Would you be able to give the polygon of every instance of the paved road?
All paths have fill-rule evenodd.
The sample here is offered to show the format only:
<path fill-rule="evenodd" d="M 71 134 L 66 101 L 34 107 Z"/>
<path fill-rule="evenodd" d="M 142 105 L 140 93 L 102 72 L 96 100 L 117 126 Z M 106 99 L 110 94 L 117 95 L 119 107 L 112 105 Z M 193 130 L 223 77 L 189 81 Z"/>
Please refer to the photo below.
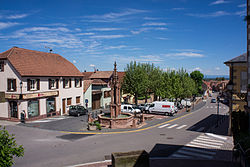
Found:
<path fill-rule="evenodd" d="M 191 144 L 195 145 L 195 143 L 190 143 L 197 139 L 204 138 L 208 140 L 213 140 L 203 136 L 203 132 L 215 125 L 214 121 L 216 112 L 215 104 L 210 104 L 209 99 L 207 104 L 197 111 L 189 113 L 183 113 L 187 115 L 180 118 L 172 118 L 167 122 L 153 128 L 132 133 L 96 135 L 76 134 L 65 134 L 58 131 L 52 131 L 38 128 L 21 126 L 7 126 L 7 129 L 12 133 L 16 134 L 16 138 L 19 144 L 23 144 L 25 149 L 25 156 L 22 158 L 17 158 L 15 166 L 22 167 L 32 166 L 33 167 L 39 167 L 44 166 L 57 167 L 66 166 L 88 162 L 100 161 L 105 159 L 105 155 L 109 157 L 112 152 L 120 152 L 144 149 L 149 152 L 151 157 L 160 158 L 164 158 L 176 154 L 177 156 L 183 153 L 183 146 L 187 146 L 187 144 Z M 223 115 L 228 112 L 228 107 L 222 104 L 220 113 Z M 182 151 L 178 153 L 179 149 Z"/>

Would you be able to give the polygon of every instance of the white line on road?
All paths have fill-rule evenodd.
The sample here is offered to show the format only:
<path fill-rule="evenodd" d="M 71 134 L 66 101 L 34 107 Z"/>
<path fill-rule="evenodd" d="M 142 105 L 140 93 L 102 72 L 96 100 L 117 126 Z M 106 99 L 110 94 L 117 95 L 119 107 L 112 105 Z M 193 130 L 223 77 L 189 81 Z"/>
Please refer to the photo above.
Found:
<path fill-rule="evenodd" d="M 199 137 L 195 139 L 207 141 L 220 143 L 224 143 L 224 141 L 219 140 L 215 140 L 201 137 Z"/>
<path fill-rule="evenodd" d="M 225 137 L 218 135 L 210 133 L 205 133 L 205 135 L 219 139 L 223 140 L 227 140 L 227 137 Z"/>
<path fill-rule="evenodd" d="M 188 125 L 183 125 L 176 128 L 177 129 L 181 129 L 187 126 Z"/>
<path fill-rule="evenodd" d="M 214 152 L 202 149 L 194 148 L 186 147 L 181 148 L 188 151 L 193 151 L 194 152 L 207 154 L 211 155 L 215 155 L 217 153 Z"/>
<path fill-rule="evenodd" d="M 172 129 L 171 128 L 178 126 L 178 124 L 173 124 L 175 125 L 172 125 L 166 128 Z"/>
<path fill-rule="evenodd" d="M 163 128 L 170 125 L 171 124 L 164 124 L 164 125 L 157 127 L 159 128 Z"/>
<path fill-rule="evenodd" d="M 196 139 L 192 141 L 195 142 L 200 143 L 209 144 L 216 145 L 220 146 L 224 144 L 225 143 L 218 143 L 207 141 Z"/>
<path fill-rule="evenodd" d="M 184 146 L 193 147 L 200 148 L 204 148 L 209 149 L 209 147 L 207 146 L 201 145 L 191 144 L 187 144 Z M 220 148 L 219 146 L 218 148 Z M 217 147 L 216 146 L 216 148 L 217 148 Z"/>
<path fill-rule="evenodd" d="M 66 167 L 79 167 L 83 166 L 92 165 L 96 164 L 103 163 L 111 162 L 111 160 L 103 160 L 105 161 L 100 161 L 87 163 L 74 165 L 68 166 Z"/>
<path fill-rule="evenodd" d="M 189 143 L 195 145 L 200 146 L 198 145 L 203 146 L 215 148 L 220 148 L 220 146 L 216 146 L 208 144 L 201 143 L 197 142 L 192 142 L 194 141 L 191 142 Z"/>

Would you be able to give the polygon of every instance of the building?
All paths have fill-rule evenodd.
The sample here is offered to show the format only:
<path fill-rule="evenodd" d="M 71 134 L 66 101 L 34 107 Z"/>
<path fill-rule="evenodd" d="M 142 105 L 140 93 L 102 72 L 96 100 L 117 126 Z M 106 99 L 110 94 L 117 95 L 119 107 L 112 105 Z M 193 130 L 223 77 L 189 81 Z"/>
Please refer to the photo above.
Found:
<path fill-rule="evenodd" d="M 247 103 L 246 99 L 247 87 L 247 54 L 245 53 L 232 59 L 228 61 L 224 62 L 230 69 L 230 82 L 232 86 L 232 88 L 230 92 L 231 101 L 232 105 L 231 111 L 239 111 L 239 110 L 243 111 L 245 110 L 244 107 Z"/>
<path fill-rule="evenodd" d="M 52 53 L 48 53 L 15 47 L 14 47 L 0 54 L 0 119 L 14 120 L 15 121 L 19 120 L 22 112 L 25 113 L 26 120 L 33 120 L 47 117 L 55 115 L 60 115 L 67 114 L 69 105 L 79 104 L 83 105 L 83 77 L 81 72 L 71 63 L 60 55 Z"/>
<path fill-rule="evenodd" d="M 83 94 L 84 92 L 83 97 L 84 101 L 82 102 L 84 102 L 84 106 L 88 109 L 91 109 L 92 107 L 92 86 L 93 80 L 84 80 L 84 84 L 83 91 L 84 89 Z"/>

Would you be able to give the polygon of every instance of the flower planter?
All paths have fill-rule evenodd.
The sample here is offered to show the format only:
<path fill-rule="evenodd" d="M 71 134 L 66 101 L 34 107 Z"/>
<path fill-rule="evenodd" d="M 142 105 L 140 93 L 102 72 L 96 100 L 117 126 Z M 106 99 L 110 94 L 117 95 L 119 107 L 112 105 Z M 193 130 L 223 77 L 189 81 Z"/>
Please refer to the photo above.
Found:
<path fill-rule="evenodd" d="M 97 127 L 94 125 L 88 125 L 88 130 L 93 131 L 97 130 Z"/>

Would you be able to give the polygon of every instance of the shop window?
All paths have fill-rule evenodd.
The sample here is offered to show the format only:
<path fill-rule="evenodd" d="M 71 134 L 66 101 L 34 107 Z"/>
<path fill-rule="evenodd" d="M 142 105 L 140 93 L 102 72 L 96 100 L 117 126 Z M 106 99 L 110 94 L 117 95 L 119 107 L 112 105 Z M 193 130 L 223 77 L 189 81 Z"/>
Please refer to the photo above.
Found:
<path fill-rule="evenodd" d="M 4 61 L 0 61 L 0 72 L 4 72 Z"/>
<path fill-rule="evenodd" d="M 55 98 L 48 98 L 46 101 L 46 105 L 47 113 L 50 113 L 55 112 Z"/>
<path fill-rule="evenodd" d="M 28 102 L 28 117 L 30 118 L 31 117 L 35 117 L 39 115 L 39 101 L 37 100 L 31 100 L 29 101 Z"/>
<path fill-rule="evenodd" d="M 71 105 L 72 99 L 73 98 L 67 98 L 67 106 Z"/>
<path fill-rule="evenodd" d="M 76 103 L 79 104 L 80 102 L 80 96 L 78 97 L 76 97 Z"/>
<path fill-rule="evenodd" d="M 111 91 L 105 91 L 104 94 L 104 98 L 112 97 L 111 96 Z"/>
<path fill-rule="evenodd" d="M 17 102 L 15 101 L 11 101 L 10 103 L 9 101 L 10 113 L 11 117 L 16 118 L 18 118 L 18 109 Z"/>
<path fill-rule="evenodd" d="M 8 91 L 16 91 L 16 79 L 7 79 L 7 87 Z"/>

